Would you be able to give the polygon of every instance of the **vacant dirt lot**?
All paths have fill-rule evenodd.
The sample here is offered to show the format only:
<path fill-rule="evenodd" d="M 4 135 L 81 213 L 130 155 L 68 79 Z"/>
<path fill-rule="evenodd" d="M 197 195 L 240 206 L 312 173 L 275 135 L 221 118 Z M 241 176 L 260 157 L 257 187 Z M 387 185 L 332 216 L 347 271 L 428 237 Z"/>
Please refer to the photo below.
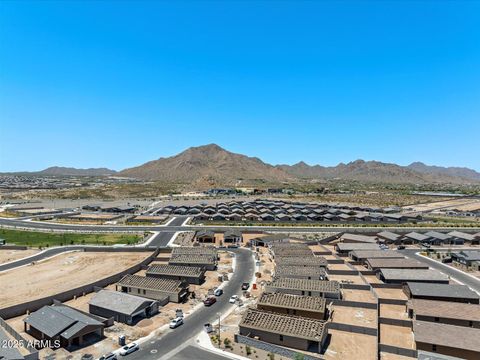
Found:
<path fill-rule="evenodd" d="M 93 252 L 72 252 L 57 256 L 41 262 L 9 271 L 0 274 L 0 282 L 2 286 L 2 295 L 0 299 L 0 308 L 6 307 L 68 290 L 114 274 L 126 269 L 138 263 L 151 254 L 146 252 L 127 253 L 123 252 L 115 253 Z"/>
<path fill-rule="evenodd" d="M 356 301 L 361 302 L 376 303 L 377 301 L 373 294 L 368 290 L 362 290 L 346 289 L 342 289 L 342 291 L 343 299 L 349 301 Z"/>
<path fill-rule="evenodd" d="M 360 308 L 356 307 L 333 306 L 333 316 L 332 321 L 338 323 L 353 325 L 372 328 L 377 328 L 377 310 L 373 309 Z"/>
<path fill-rule="evenodd" d="M 340 331 L 332 329 L 328 331 L 331 336 L 331 341 L 324 355 L 327 360 L 333 359 L 344 360 L 373 360 L 377 358 L 376 353 L 376 337 L 368 335 Z"/>
<path fill-rule="evenodd" d="M 2 264 L 6 263 L 26 257 L 33 255 L 39 252 L 37 251 L 39 250 L 4 250 L 0 249 L 0 264 Z"/>
<path fill-rule="evenodd" d="M 406 320 L 408 319 L 408 315 L 406 311 L 406 307 L 405 305 L 385 304 L 380 304 L 380 316 L 385 318 L 389 318 Z"/>
<path fill-rule="evenodd" d="M 374 290 L 379 298 L 388 299 L 408 300 L 407 296 L 405 294 L 402 289 L 388 288 L 374 288 Z"/>
<path fill-rule="evenodd" d="M 410 327 L 406 327 L 384 324 L 380 324 L 380 343 L 408 349 L 415 349 L 414 337 L 413 333 Z"/>

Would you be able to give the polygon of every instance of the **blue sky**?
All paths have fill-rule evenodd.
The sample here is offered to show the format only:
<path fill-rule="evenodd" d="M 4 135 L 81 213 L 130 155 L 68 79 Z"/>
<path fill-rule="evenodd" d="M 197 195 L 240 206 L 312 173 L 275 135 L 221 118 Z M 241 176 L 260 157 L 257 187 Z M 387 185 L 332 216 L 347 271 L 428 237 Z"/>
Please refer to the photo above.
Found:
<path fill-rule="evenodd" d="M 429 164 L 467 166 L 480 171 L 480 2 L 471 1 L 273 2 L 201 2 L 197 1 L 135 2 L 1 1 L 0 9 L 0 171 L 37 170 L 53 165 L 120 169 L 179 152 L 187 147 L 211 143 L 273 163 L 293 163 L 303 160 L 311 164 L 333 165 L 358 159 L 394 162 L 404 165 L 419 160 Z"/>

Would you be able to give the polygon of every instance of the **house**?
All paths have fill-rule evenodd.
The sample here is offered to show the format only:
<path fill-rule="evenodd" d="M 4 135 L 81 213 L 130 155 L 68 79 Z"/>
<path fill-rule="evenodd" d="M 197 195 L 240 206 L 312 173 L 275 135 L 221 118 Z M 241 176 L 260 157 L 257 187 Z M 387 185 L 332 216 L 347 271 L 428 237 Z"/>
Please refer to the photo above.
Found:
<path fill-rule="evenodd" d="M 159 265 L 153 265 L 149 266 L 146 272 L 146 277 L 161 278 L 185 281 L 190 284 L 194 284 L 199 285 L 203 283 L 205 279 L 205 269 L 201 267 L 193 266 L 187 266 L 165 265 L 161 264 Z"/>
<path fill-rule="evenodd" d="M 367 258 L 365 262 L 367 266 L 371 270 L 378 271 L 383 268 L 386 269 L 428 269 L 429 266 L 417 260 L 408 258 Z"/>
<path fill-rule="evenodd" d="M 409 299 L 420 299 L 431 300 L 446 301 L 462 303 L 480 304 L 480 296 L 466 285 L 435 284 L 412 282 L 407 282 L 407 284 L 403 286 L 403 290 Z"/>
<path fill-rule="evenodd" d="M 410 299 L 407 304 L 407 311 L 410 318 L 417 321 L 426 321 L 467 327 L 471 327 L 480 329 L 480 306 L 476 304 L 462 303 L 457 303 L 445 301 L 426 300 L 418 299 Z"/>
<path fill-rule="evenodd" d="M 464 244 L 465 241 L 470 242 L 474 242 L 475 240 L 474 236 L 473 235 L 458 231 L 451 231 L 453 232 L 449 232 L 448 235 L 451 236 L 451 244 Z"/>
<path fill-rule="evenodd" d="M 255 238 L 254 238 L 250 240 L 250 244 L 253 246 L 260 246 L 265 247 L 270 245 L 274 243 L 284 242 L 288 243 L 290 241 L 290 237 L 288 235 L 284 234 L 276 234 L 274 235 L 268 235 Z"/>
<path fill-rule="evenodd" d="M 114 318 L 115 321 L 131 325 L 132 324 L 141 319 L 150 317 L 158 313 L 159 304 L 157 301 L 121 292 L 108 290 L 101 290 L 92 297 L 89 302 L 89 313 L 97 315 L 106 318 Z"/>
<path fill-rule="evenodd" d="M 273 280 L 265 284 L 265 292 L 270 293 L 275 293 L 277 292 L 295 295 L 310 296 L 316 296 L 328 298 L 339 299 L 341 298 L 340 285 L 337 281 L 331 281 L 313 280 L 290 278 L 274 278 Z"/>
<path fill-rule="evenodd" d="M 279 265 L 275 267 L 274 276 L 276 278 L 292 278 L 305 279 L 326 280 L 326 273 L 325 268 L 321 267 L 313 266 L 301 266 L 303 267 Z"/>
<path fill-rule="evenodd" d="M 378 232 L 377 237 L 381 240 L 388 244 L 394 243 L 392 244 L 397 244 L 400 242 L 401 236 L 401 235 L 388 231 L 383 231 L 379 233 Z"/>
<path fill-rule="evenodd" d="M 275 262 L 277 266 L 284 266 L 305 267 L 321 267 L 326 268 L 328 264 L 327 260 L 323 257 L 317 256 L 313 256 L 313 254 L 309 256 L 296 257 L 288 256 L 275 256 Z"/>
<path fill-rule="evenodd" d="M 216 213 L 211 216 L 211 218 L 212 220 L 217 221 L 225 221 L 226 219 L 226 215 L 220 213 Z"/>
<path fill-rule="evenodd" d="M 248 309 L 244 315 L 239 325 L 239 333 L 241 335 L 257 339 L 264 342 L 306 351 L 319 353 L 323 347 L 327 332 L 324 321 L 296 316 L 280 314 L 254 309 Z"/>
<path fill-rule="evenodd" d="M 172 248 L 172 256 L 175 255 L 208 255 L 212 256 L 216 258 L 217 256 L 217 252 L 215 248 L 213 247 L 193 246 L 195 247 L 176 247 Z"/>
<path fill-rule="evenodd" d="M 45 306 L 27 316 L 24 320 L 24 328 L 25 332 L 40 340 L 44 340 L 59 341 L 62 347 L 69 347 L 74 345 L 81 346 L 85 340 L 89 340 L 94 337 L 99 340 L 103 338 L 104 324 L 97 317 L 88 315 L 71 307 L 63 305 L 52 305 L 50 306 Z"/>
<path fill-rule="evenodd" d="M 452 261 L 456 262 L 462 265 L 469 267 L 477 267 L 480 262 L 480 251 L 476 250 L 463 250 L 459 252 L 455 252 L 451 253 L 451 255 Z"/>
<path fill-rule="evenodd" d="M 449 243 L 451 238 L 448 234 L 442 233 L 435 231 L 430 231 L 424 234 L 430 238 L 428 242 L 433 245 L 439 245 Z"/>
<path fill-rule="evenodd" d="M 197 231 L 196 236 L 195 235 L 197 241 L 200 243 L 215 243 L 215 235 L 214 231 L 210 230 L 200 230 L 202 231 Z"/>
<path fill-rule="evenodd" d="M 259 217 L 261 221 L 273 221 L 275 220 L 275 216 L 273 214 L 269 213 L 262 213 Z"/>
<path fill-rule="evenodd" d="M 417 350 L 426 351 L 449 356 L 453 356 L 468 360 L 476 360 L 480 359 L 480 329 L 425 321 L 413 321 L 413 328 L 415 345 Z"/>
<path fill-rule="evenodd" d="M 234 229 L 230 229 L 224 232 L 224 243 L 230 243 L 237 244 L 241 243 L 243 239 L 242 232 L 239 230 Z"/>
<path fill-rule="evenodd" d="M 368 259 L 401 259 L 406 258 L 402 254 L 396 251 L 392 250 L 354 250 L 349 253 L 349 255 L 354 261 L 364 262 Z"/>
<path fill-rule="evenodd" d="M 344 243 L 369 243 L 376 244 L 377 242 L 377 237 L 375 236 L 369 236 L 357 234 L 345 233 L 339 237 L 339 240 Z"/>
<path fill-rule="evenodd" d="M 198 255 L 192 254 L 172 254 L 169 261 L 169 265 L 185 266 L 196 267 L 200 267 L 205 269 L 211 271 L 215 270 L 217 266 L 217 255 L 199 254 Z"/>
<path fill-rule="evenodd" d="M 166 300 L 177 303 L 182 302 L 187 298 L 188 292 L 188 283 L 184 281 L 178 280 L 165 279 L 139 276 L 137 275 L 125 275 L 116 285 L 116 290 L 122 292 L 147 298 L 157 300 L 162 304 L 164 304 Z"/>
<path fill-rule="evenodd" d="M 377 277 L 386 283 L 390 283 L 403 284 L 409 282 L 421 282 L 443 284 L 449 284 L 449 277 L 439 271 L 430 269 L 425 269 L 421 270 L 417 269 L 402 269 L 396 268 L 394 269 L 380 268 L 377 273 Z"/>
<path fill-rule="evenodd" d="M 257 308 L 260 310 L 289 315 L 299 316 L 312 319 L 324 320 L 326 316 L 326 301 L 324 298 L 309 296 L 301 296 L 278 293 L 265 293 L 264 291 L 257 302 Z"/>
<path fill-rule="evenodd" d="M 424 243 L 429 242 L 427 241 L 431 238 L 430 237 L 420 233 L 415 232 L 411 232 L 404 235 L 401 240 L 401 243 L 405 244 Z"/>
<path fill-rule="evenodd" d="M 380 246 L 378 244 L 368 243 L 338 243 L 334 245 L 336 250 L 339 255 L 348 255 L 349 252 L 356 250 L 381 250 Z"/>

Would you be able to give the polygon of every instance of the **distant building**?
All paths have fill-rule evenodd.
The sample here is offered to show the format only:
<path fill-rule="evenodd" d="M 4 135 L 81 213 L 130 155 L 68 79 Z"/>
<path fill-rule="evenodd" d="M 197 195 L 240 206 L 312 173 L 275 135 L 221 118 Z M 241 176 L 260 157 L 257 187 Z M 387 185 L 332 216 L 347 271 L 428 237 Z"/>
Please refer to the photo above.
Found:
<path fill-rule="evenodd" d="M 465 303 L 480 304 L 480 296 L 475 292 L 465 285 L 438 284 L 411 282 L 407 282 L 403 289 L 408 298 L 413 299 L 418 299 L 433 300 Z"/>

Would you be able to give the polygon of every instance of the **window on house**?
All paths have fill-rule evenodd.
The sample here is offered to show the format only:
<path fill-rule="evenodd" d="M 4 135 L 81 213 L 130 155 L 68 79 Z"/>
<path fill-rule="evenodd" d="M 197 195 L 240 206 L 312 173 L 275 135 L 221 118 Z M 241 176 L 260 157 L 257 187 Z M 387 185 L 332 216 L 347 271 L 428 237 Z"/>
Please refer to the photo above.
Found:
<path fill-rule="evenodd" d="M 283 343 L 284 338 L 283 340 L 283 335 L 280 335 L 279 337 L 281 342 L 282 341 Z"/>
<path fill-rule="evenodd" d="M 437 347 L 434 343 L 432 346 L 432 351 L 435 352 L 437 351 Z"/>

